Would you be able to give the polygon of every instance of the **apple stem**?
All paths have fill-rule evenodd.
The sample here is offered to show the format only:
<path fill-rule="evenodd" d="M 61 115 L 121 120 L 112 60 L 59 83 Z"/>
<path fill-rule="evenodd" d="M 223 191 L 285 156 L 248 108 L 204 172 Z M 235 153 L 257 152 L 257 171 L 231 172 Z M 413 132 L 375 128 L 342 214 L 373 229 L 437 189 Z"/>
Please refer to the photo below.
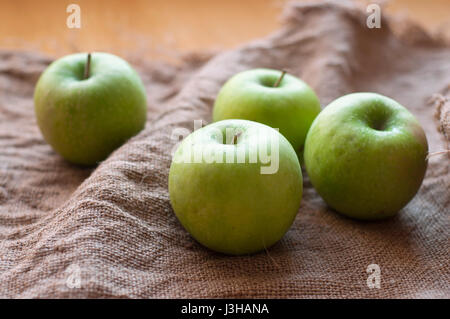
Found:
<path fill-rule="evenodd" d="M 233 136 L 232 145 L 236 145 L 237 144 L 237 140 L 238 138 L 242 133 L 243 132 L 239 132 L 237 133 Z"/>
<path fill-rule="evenodd" d="M 87 61 L 85 65 L 84 75 L 84 79 L 85 79 L 89 78 L 90 74 L 91 55 L 91 53 L 88 53 L 87 57 Z"/>
<path fill-rule="evenodd" d="M 275 83 L 273 87 L 275 88 L 279 86 L 279 85 L 283 79 L 286 73 L 285 69 L 284 71 L 283 69 L 282 72 L 280 76 Z"/>

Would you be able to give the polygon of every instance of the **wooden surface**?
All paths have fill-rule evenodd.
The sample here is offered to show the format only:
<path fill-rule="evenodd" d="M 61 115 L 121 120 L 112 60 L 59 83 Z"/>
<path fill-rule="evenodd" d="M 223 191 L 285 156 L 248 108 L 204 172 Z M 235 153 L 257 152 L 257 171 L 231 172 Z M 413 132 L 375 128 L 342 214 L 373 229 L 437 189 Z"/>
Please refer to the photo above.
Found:
<path fill-rule="evenodd" d="M 51 55 L 58 56 L 77 51 L 107 51 L 119 54 L 130 53 L 145 55 L 151 54 L 168 55 L 175 49 L 183 51 L 214 50 L 234 47 L 251 39 L 266 35 L 280 26 L 280 17 L 285 0 L 228 0 L 224 1 L 208 0 L 73 0 L 0 0 L 0 48 L 35 50 L 39 50 Z M 430 30 L 435 31 L 440 28 L 450 28 L 450 0 L 393 0 L 388 3 L 386 10 L 390 13 L 408 15 Z M 80 4 L 82 25 L 81 29 L 69 29 L 66 25 L 67 14 L 66 7 L 71 3 Z"/>

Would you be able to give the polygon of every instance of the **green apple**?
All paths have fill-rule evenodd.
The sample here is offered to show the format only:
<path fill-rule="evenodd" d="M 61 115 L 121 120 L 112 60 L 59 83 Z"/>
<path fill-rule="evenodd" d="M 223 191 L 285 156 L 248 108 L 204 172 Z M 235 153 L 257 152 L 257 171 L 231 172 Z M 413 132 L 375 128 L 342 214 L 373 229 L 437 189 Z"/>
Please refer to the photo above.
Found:
<path fill-rule="evenodd" d="M 259 122 L 278 129 L 280 133 L 286 137 L 300 157 L 303 150 L 305 139 L 311 124 L 320 111 L 320 103 L 314 91 L 304 82 L 298 78 L 280 71 L 269 69 L 254 69 L 238 73 L 227 81 L 218 94 L 213 111 L 213 121 L 218 121 L 226 119 L 244 119 Z"/>
<path fill-rule="evenodd" d="M 278 241 L 286 232 L 293 222 L 299 208 L 302 194 L 302 173 L 296 153 L 288 141 L 273 128 L 256 122 L 243 120 L 224 120 L 209 125 L 195 131 L 184 139 L 174 154 L 169 175 L 169 187 L 170 199 L 174 212 L 183 226 L 198 242 L 215 251 L 235 255 L 253 253 L 269 247 Z"/>
<path fill-rule="evenodd" d="M 57 152 L 70 162 L 82 165 L 93 165 L 103 160 L 115 149 L 128 139 L 136 134 L 144 127 L 146 120 L 146 95 L 144 87 L 138 75 L 128 63 L 120 58 L 111 54 L 102 53 L 85 54 L 81 53 L 66 56 L 52 63 L 42 74 L 36 86 L 34 95 L 35 111 L 38 125 L 45 139 L 53 148 Z"/>
<path fill-rule="evenodd" d="M 327 106 L 314 121 L 307 135 L 304 154 L 306 169 L 312 184 L 327 204 L 339 212 L 350 217 L 367 220 L 383 218 L 393 216 L 411 200 L 419 189 L 426 171 L 428 146 L 424 131 L 416 119 L 408 110 L 392 99 L 375 93 L 355 93 L 341 97 Z"/>

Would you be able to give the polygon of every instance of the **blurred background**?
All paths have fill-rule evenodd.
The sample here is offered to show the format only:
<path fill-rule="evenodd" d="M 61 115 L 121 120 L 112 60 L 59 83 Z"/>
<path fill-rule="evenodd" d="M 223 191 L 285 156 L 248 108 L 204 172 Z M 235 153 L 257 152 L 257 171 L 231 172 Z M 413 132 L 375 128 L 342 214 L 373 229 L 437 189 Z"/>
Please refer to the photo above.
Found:
<path fill-rule="evenodd" d="M 145 56 L 153 55 L 170 56 L 171 52 L 186 52 L 206 50 L 221 50 L 235 47 L 251 39 L 267 35 L 281 25 L 280 18 L 283 6 L 289 1 L 281 0 L 228 0 L 222 1 L 204 0 L 61 0 L 0 0 L 0 48 L 5 49 L 38 50 L 55 57 L 76 51 L 106 51 L 122 55 L 126 55 L 132 52 Z M 441 33 L 446 30 L 450 30 L 450 0 L 393 0 L 381 2 L 386 4 L 385 12 L 410 17 L 429 31 Z M 81 9 L 81 29 L 70 29 L 65 25 L 69 14 L 65 10 L 70 3 L 78 4 Z M 367 4 L 372 1 L 356 0 L 362 4 Z"/>

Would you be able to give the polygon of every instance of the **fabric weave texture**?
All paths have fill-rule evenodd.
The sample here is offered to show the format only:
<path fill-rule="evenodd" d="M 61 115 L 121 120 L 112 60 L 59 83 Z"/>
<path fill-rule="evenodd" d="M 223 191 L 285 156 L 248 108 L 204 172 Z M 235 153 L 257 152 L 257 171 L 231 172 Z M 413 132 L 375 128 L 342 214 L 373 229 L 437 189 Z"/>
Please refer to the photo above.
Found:
<path fill-rule="evenodd" d="M 210 122 L 213 103 L 220 88 L 229 77 L 240 71 L 260 67 L 283 69 L 301 78 L 317 91 L 322 107 L 341 95 L 361 91 L 377 92 L 395 99 L 410 110 L 424 127 L 431 152 L 449 148 L 444 133 L 449 126 L 448 103 L 441 101 L 438 112 L 430 99 L 436 94 L 446 97 L 450 81 L 450 47 L 414 27 L 406 37 L 398 34 L 388 18 L 383 17 L 381 29 L 366 27 L 367 12 L 347 3 L 339 4 L 326 2 L 319 4 L 292 4 L 286 8 L 283 27 L 267 37 L 244 45 L 234 50 L 213 55 L 203 54 L 191 56 L 178 65 L 146 60 L 133 64 L 142 77 L 147 90 L 149 118 L 144 130 L 126 143 L 95 168 L 81 168 L 67 163 L 44 141 L 38 129 L 33 109 L 33 90 L 38 77 L 52 60 L 37 53 L 0 51 L 0 297 L 13 298 L 304 298 L 450 298 L 450 251 L 449 232 L 450 190 L 449 157 L 445 154 L 430 157 L 426 177 L 416 197 L 393 219 L 374 222 L 360 222 L 343 217 L 329 209 L 313 188 L 305 174 L 303 200 L 294 224 L 281 241 L 267 251 L 249 256 L 232 257 L 212 252 L 195 242 L 179 223 L 171 209 L 167 187 L 172 150 L 179 141 L 171 135 L 176 128 L 193 129 L 193 120 Z M 368 289 L 366 268 L 371 264 L 379 264 L 381 271 L 381 289 Z"/>

